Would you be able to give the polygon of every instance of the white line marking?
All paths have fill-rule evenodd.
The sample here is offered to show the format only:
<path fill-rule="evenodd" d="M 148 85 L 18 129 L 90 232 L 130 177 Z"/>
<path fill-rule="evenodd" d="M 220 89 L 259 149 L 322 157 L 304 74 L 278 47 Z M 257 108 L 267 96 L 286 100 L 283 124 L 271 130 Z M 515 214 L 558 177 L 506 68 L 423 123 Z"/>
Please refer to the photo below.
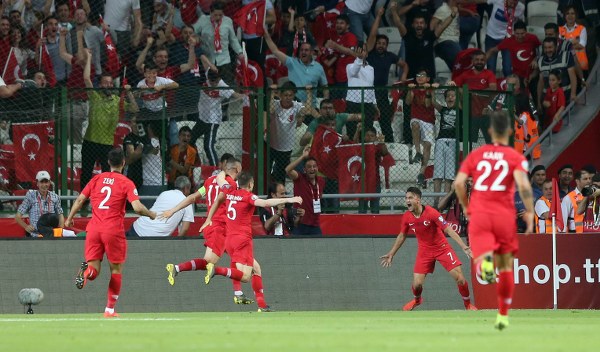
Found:
<path fill-rule="evenodd" d="M 176 318 L 118 318 L 106 319 L 101 316 L 97 318 L 37 318 L 33 317 L 23 318 L 0 318 L 0 323 L 3 322 L 54 322 L 85 321 L 113 320 L 128 321 L 180 321 L 186 319 Z"/>

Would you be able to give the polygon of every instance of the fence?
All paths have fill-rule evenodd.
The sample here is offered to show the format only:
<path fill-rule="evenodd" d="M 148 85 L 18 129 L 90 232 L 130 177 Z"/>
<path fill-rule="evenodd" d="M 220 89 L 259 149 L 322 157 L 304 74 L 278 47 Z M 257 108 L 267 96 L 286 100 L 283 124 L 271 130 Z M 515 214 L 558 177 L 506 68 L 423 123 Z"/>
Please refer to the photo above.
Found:
<path fill-rule="evenodd" d="M 367 211 L 367 201 L 371 200 L 371 211 L 404 205 L 401 198 L 385 196 L 402 194 L 408 186 L 418 184 L 428 196 L 439 196 L 448 191 L 462 153 L 487 140 L 488 111 L 502 108 L 513 110 L 512 95 L 497 91 L 468 91 L 466 87 L 430 87 L 426 89 L 406 85 L 372 88 L 342 88 L 310 89 L 284 86 L 274 89 L 231 89 L 227 87 L 182 87 L 171 90 L 139 89 L 23 89 L 15 99 L 0 100 L 2 127 L 15 143 L 1 145 L 0 166 L 5 194 L 20 194 L 19 189 L 35 188 L 35 174 L 42 169 L 50 171 L 57 191 L 67 200 L 78 193 L 94 174 L 107 169 L 106 154 L 114 146 L 123 146 L 127 157 L 125 174 L 135 182 L 141 196 L 155 196 L 168 187 L 177 175 L 187 175 L 197 187 L 219 167 L 219 159 L 226 152 L 242 160 L 244 169 L 252 171 L 258 179 L 256 193 L 265 194 L 272 181 L 284 181 L 289 192 L 293 192 L 293 184 L 286 178 L 285 167 L 301 155 L 306 146 L 311 146 L 310 154 L 316 158 L 321 172 L 328 177 L 324 198 L 334 198 L 324 210 L 336 212 L 340 206 Z M 359 199 L 355 196 L 339 197 L 326 194 L 370 194 L 372 199 Z M 13 211 L 11 202 L 4 202 L 6 210 Z"/>

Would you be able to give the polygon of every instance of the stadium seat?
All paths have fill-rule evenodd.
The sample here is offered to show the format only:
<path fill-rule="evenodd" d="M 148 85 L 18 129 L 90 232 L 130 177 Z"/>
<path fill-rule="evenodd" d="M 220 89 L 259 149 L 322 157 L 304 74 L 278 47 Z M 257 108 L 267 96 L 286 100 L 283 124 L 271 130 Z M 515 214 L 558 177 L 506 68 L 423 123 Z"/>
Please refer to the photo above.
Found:
<path fill-rule="evenodd" d="M 397 164 L 390 167 L 390 180 L 391 184 L 398 183 L 414 183 L 418 174 L 420 170 L 420 164 L 409 164 L 407 161 L 397 162 Z"/>
<path fill-rule="evenodd" d="M 543 41 L 545 37 L 545 32 L 543 26 L 533 26 L 529 25 L 528 27 L 527 25 L 527 31 L 532 34 L 536 35 L 540 41 Z"/>
<path fill-rule="evenodd" d="M 554 1 L 539 0 L 537 1 L 533 1 L 528 3 L 527 8 L 527 24 L 530 26 L 538 26 L 543 27 L 546 23 L 551 22 L 556 22 L 556 18 L 558 5 L 558 2 Z"/>
<path fill-rule="evenodd" d="M 217 132 L 217 139 L 242 138 L 243 130 L 243 125 L 242 121 L 226 121 L 221 123 Z"/>
<path fill-rule="evenodd" d="M 450 78 L 452 74 L 446 63 L 440 58 L 436 56 L 435 61 L 436 79 L 439 78 L 449 79 Z"/>
<path fill-rule="evenodd" d="M 387 143 L 386 145 L 389 153 L 391 154 L 394 159 L 394 160 L 402 162 L 408 162 L 409 158 L 409 150 L 413 147 L 411 146 L 406 144 L 398 143 Z"/>

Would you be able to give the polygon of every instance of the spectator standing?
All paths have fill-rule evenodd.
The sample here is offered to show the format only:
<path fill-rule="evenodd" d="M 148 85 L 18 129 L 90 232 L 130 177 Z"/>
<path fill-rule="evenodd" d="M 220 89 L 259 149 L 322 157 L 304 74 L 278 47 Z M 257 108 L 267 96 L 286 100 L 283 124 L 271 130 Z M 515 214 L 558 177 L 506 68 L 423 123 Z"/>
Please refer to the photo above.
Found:
<path fill-rule="evenodd" d="M 95 74 L 98 78 L 102 73 L 102 67 L 101 62 L 106 60 L 105 54 L 105 44 L 104 35 L 101 29 L 90 24 L 88 20 L 88 13 L 82 8 L 80 8 L 75 11 L 74 21 L 75 25 L 73 29 L 70 30 L 71 48 L 79 50 L 77 31 L 83 32 L 85 47 L 91 49 L 93 56 L 93 61 L 92 63 L 95 69 Z M 74 55 L 77 55 L 77 52 L 70 52 Z"/>
<path fill-rule="evenodd" d="M 304 214 L 301 218 L 299 223 L 294 232 L 295 235 L 322 235 L 320 224 L 321 203 L 323 191 L 325 187 L 325 179 L 317 175 L 318 171 L 316 159 L 309 157 L 310 147 L 306 147 L 301 156 L 286 167 L 286 174 L 294 181 L 294 194 L 299 195 L 302 199 L 302 203 L 298 208 L 304 209 Z M 303 173 L 296 171 L 296 168 L 304 161 Z"/>
<path fill-rule="evenodd" d="M 180 176 L 185 176 L 191 179 L 192 175 L 192 168 L 196 161 L 196 156 L 197 154 L 196 149 L 189 144 L 191 137 L 192 130 L 187 126 L 184 126 L 180 128 L 178 136 L 179 138 L 179 144 L 170 148 L 170 159 L 169 185 L 170 189 L 174 187 L 175 179 Z"/>
<path fill-rule="evenodd" d="M 294 208 L 285 204 L 281 204 L 276 206 L 263 208 L 259 209 L 259 216 L 264 228 L 268 235 L 279 236 L 285 236 L 290 235 L 298 224 L 304 213 L 304 209 L 300 208 Z M 280 198 L 284 198 L 287 196 L 286 189 L 283 183 L 276 182 L 271 184 L 268 190 L 269 194 L 267 199 Z"/>
<path fill-rule="evenodd" d="M 542 188 L 542 195 L 536 200 L 535 205 L 535 217 L 536 233 L 545 234 L 552 234 L 552 220 L 550 211 L 551 209 L 551 203 L 553 200 L 553 181 L 549 179 L 543 181 Z M 561 230 L 562 229 L 557 229 L 557 232 Z"/>
<path fill-rule="evenodd" d="M 459 39 L 461 50 L 467 49 L 473 35 L 479 31 L 481 18 L 477 10 L 477 4 L 471 3 L 459 3 L 458 5 L 460 18 L 459 16 L 460 39 Z M 477 39 L 477 43 L 479 43 L 479 39 Z"/>
<path fill-rule="evenodd" d="M 570 101 L 576 99 L 577 91 L 577 79 L 575 65 L 572 53 L 566 51 L 558 52 L 558 46 L 556 38 L 545 38 L 543 42 L 543 54 L 538 60 L 538 67 L 540 78 L 538 81 L 537 92 L 538 110 L 541 110 L 542 100 L 543 95 L 549 87 L 549 76 L 551 70 L 556 69 L 560 71 L 560 86 L 563 90 L 566 99 L 565 104 L 569 104 Z"/>
<path fill-rule="evenodd" d="M 262 38 L 254 34 L 250 34 L 243 32 L 242 35 L 242 39 L 246 44 L 245 48 L 246 48 L 248 59 L 254 61 L 258 63 L 260 67 L 264 67 L 265 59 L 265 54 L 266 48 L 262 42 Z M 265 24 L 268 26 L 275 24 L 276 20 L 276 14 L 271 0 L 242 0 L 242 5 L 247 5 L 253 2 L 261 1 L 265 2 L 266 9 Z M 266 29 L 264 33 L 268 32 Z"/>
<path fill-rule="evenodd" d="M 295 10 L 289 7 L 288 11 L 291 16 L 289 24 L 284 30 L 281 42 L 281 46 L 286 48 L 286 54 L 292 57 L 298 57 L 301 43 L 310 43 L 311 47 L 315 47 L 316 42 L 311 32 L 306 25 L 307 21 L 305 16 L 301 14 L 297 15 Z"/>
<path fill-rule="evenodd" d="M 580 206 L 587 207 L 587 204 L 583 204 L 584 197 L 582 193 L 581 194 L 582 189 L 590 185 L 592 176 L 588 171 L 581 170 L 576 172 L 574 176 L 575 178 L 576 185 L 575 189 L 571 191 L 562 199 L 561 204 L 563 218 L 565 222 L 565 226 L 562 232 L 583 233 L 584 229 L 584 225 L 585 211 L 582 212 L 577 210 Z"/>
<path fill-rule="evenodd" d="M 343 129 L 349 121 L 354 121 L 358 122 L 362 119 L 360 114 L 336 113 L 333 102 L 329 99 L 323 99 L 320 103 L 320 108 L 318 113 L 314 112 L 318 117 L 312 120 L 303 136 L 301 137 L 299 145 L 303 147 L 309 144 L 319 125 L 321 124 L 328 125 L 338 133 L 343 134 Z M 341 140 L 345 141 L 349 140 L 349 136 L 343 135 Z"/>
<path fill-rule="evenodd" d="M 413 22 L 414 18 L 418 15 L 424 17 L 427 24 L 429 24 L 436 9 L 436 3 L 432 0 L 406 0 L 402 2 L 402 6 L 398 8 L 398 14 L 405 17 L 405 25 L 410 26 Z M 398 0 L 397 3 L 401 3 Z"/>
<path fill-rule="evenodd" d="M 571 42 L 573 53 L 576 57 L 582 70 L 586 71 L 589 69 L 589 65 L 586 51 L 587 39 L 588 35 L 585 26 L 576 23 L 578 16 L 576 6 L 571 5 L 564 8 L 565 21 L 565 25 L 560 27 L 559 32 L 562 39 Z"/>
<path fill-rule="evenodd" d="M 350 21 L 347 15 L 339 15 L 336 20 L 336 30 L 337 36 L 334 40 L 327 41 L 326 46 L 334 52 L 333 62 L 335 66 L 335 86 L 341 88 L 341 87 L 348 88 L 348 80 L 346 66 L 354 61 L 354 57 L 353 52 L 358 45 L 358 41 L 355 35 L 349 31 L 350 25 Z M 333 96 L 341 99 L 345 96 L 346 90 L 344 89 L 335 90 Z"/>
<path fill-rule="evenodd" d="M 58 33 L 59 28 L 58 19 L 53 16 L 49 16 L 45 22 L 45 35 L 42 39 L 42 41 L 46 46 L 50 59 L 51 59 L 55 75 L 57 82 L 57 86 L 64 86 L 66 82 L 69 66 L 65 61 L 61 59 L 59 45 L 60 37 Z M 70 43 L 67 43 L 67 52 L 70 52 Z"/>
<path fill-rule="evenodd" d="M 152 219 L 145 217 L 141 217 L 136 220 L 126 234 L 127 237 L 168 237 L 178 228 L 178 237 L 186 236 L 190 226 L 190 224 L 194 222 L 193 205 L 190 204 L 183 209 L 178 211 L 167 219 Z M 182 201 L 190 194 L 191 186 L 190 180 L 185 176 L 180 176 L 174 181 L 175 189 L 162 192 L 149 210 L 158 214 L 173 208 Z"/>
<path fill-rule="evenodd" d="M 139 0 L 106 0 L 104 10 L 104 21 L 114 33 L 113 37 L 116 41 L 117 51 L 125 64 L 133 62 L 131 55 L 133 55 L 135 49 L 139 46 L 143 27 Z M 133 17 L 133 23 L 131 20 Z"/>
<path fill-rule="evenodd" d="M 445 0 L 439 8 L 434 13 L 430 23 L 430 30 L 435 31 L 439 25 L 440 27 L 446 25 L 444 30 L 440 34 L 434 49 L 437 56 L 444 60 L 450 71 L 453 70 L 454 61 L 461 49 L 459 42 L 460 41 L 459 18 L 459 11 L 457 5 L 457 0 Z M 447 20 L 450 16 L 450 21 L 446 26 Z"/>
<path fill-rule="evenodd" d="M 374 19 L 370 11 L 374 0 L 345 0 L 346 7 L 344 13 L 349 19 L 350 30 L 355 36 L 359 44 L 362 45 L 364 40 L 363 31 L 369 33 L 374 21 Z"/>
<path fill-rule="evenodd" d="M 457 92 L 449 89 L 444 92 L 445 102 L 445 106 L 440 105 L 434 98 L 432 102 L 435 108 L 440 114 L 439 132 L 435 142 L 434 166 L 433 179 L 435 193 L 440 193 L 442 182 L 444 183 L 444 192 L 450 192 L 452 183 L 456 174 L 456 165 L 458 161 L 456 155 L 457 144 L 459 140 L 457 133 L 457 128 L 459 136 L 461 132 L 460 119 L 458 118 L 460 115 L 459 105 L 457 101 Z"/>
<path fill-rule="evenodd" d="M 32 237 L 53 237 L 53 228 L 64 227 L 64 220 L 63 210 L 60 204 L 60 198 L 58 194 L 50 190 L 51 184 L 50 174 L 43 169 L 36 174 L 37 190 L 30 190 L 26 193 L 25 198 L 19 206 L 14 220 L 27 232 L 27 236 Z M 29 225 L 22 219 L 27 213 L 29 217 Z"/>
<path fill-rule="evenodd" d="M 569 164 L 565 164 L 560 167 L 558 171 L 558 175 L 559 179 L 558 183 L 559 185 L 559 192 L 561 200 L 570 192 L 573 190 L 571 184 L 573 180 L 574 171 L 573 166 Z"/>
<path fill-rule="evenodd" d="M 370 126 L 365 128 L 364 137 L 364 143 L 375 144 L 375 152 L 376 170 L 380 169 L 381 159 L 388 154 L 388 150 L 384 140 L 384 135 L 378 134 L 374 127 Z M 369 207 L 372 214 L 379 214 L 380 210 L 380 197 L 375 197 L 373 198 L 359 199 L 359 214 L 366 214 Z M 360 143 L 362 131 L 362 124 L 358 124 L 353 140 L 356 143 Z M 381 182 L 379 172 L 377 170 L 375 175 L 376 179 L 376 186 L 375 193 L 381 193 Z"/>
<path fill-rule="evenodd" d="M 72 23 L 73 20 L 69 4 L 68 2 L 61 2 L 56 4 L 56 15 L 59 22 L 59 28 L 66 28 L 67 32 L 71 30 L 74 26 Z"/>

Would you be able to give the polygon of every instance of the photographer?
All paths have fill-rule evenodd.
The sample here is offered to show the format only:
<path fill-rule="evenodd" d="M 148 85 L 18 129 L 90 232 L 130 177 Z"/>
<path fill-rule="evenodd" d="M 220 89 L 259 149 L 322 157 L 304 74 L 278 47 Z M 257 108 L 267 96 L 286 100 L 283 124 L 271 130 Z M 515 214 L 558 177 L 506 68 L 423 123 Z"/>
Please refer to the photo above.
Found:
<path fill-rule="evenodd" d="M 260 208 L 260 219 L 263 224 L 264 228 L 268 235 L 280 236 L 289 235 L 298 224 L 301 218 L 304 214 L 304 209 L 300 208 L 294 208 L 285 204 L 282 204 L 275 207 Z M 276 182 L 278 183 L 272 183 L 269 187 L 269 194 L 268 199 L 275 198 L 282 198 L 286 197 L 286 191 L 285 187 L 282 183 Z"/>
<path fill-rule="evenodd" d="M 600 203 L 598 202 L 598 198 L 600 195 L 600 174 L 595 174 L 591 179 L 591 185 L 583 188 L 581 192 L 583 196 L 582 202 L 578 204 L 577 211 L 576 215 L 584 215 L 584 219 L 587 218 L 587 210 L 591 200 L 591 209 L 593 217 L 594 225 L 600 220 L 598 215 L 599 213 Z"/>
<path fill-rule="evenodd" d="M 563 219 L 567 219 L 565 229 L 561 232 L 582 233 L 583 231 L 584 212 L 587 206 L 587 202 L 584 207 L 583 201 L 585 197 L 582 193 L 582 191 L 591 184 L 591 174 L 584 170 L 580 170 L 575 173 L 576 188 L 565 196 L 562 200 L 561 206 L 563 215 Z M 590 193 L 587 193 L 589 198 Z"/>

